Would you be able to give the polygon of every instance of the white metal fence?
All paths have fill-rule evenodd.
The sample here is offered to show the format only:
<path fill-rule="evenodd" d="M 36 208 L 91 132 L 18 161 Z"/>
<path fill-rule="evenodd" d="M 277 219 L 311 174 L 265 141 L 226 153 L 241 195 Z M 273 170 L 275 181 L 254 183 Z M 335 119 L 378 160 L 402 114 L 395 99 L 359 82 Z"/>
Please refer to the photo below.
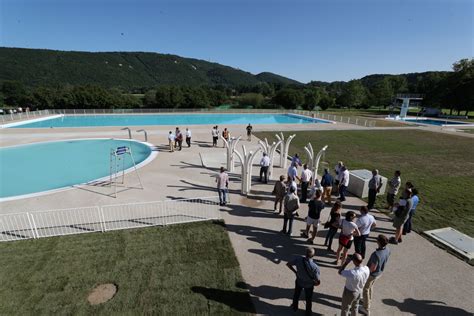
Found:
<path fill-rule="evenodd" d="M 377 121 L 363 118 L 356 117 L 352 117 L 330 114 L 325 113 L 317 111 L 306 111 L 294 110 L 289 113 L 293 113 L 322 119 L 327 120 L 349 124 L 357 125 L 367 127 L 375 127 Z"/>
<path fill-rule="evenodd" d="M 49 115 L 52 113 L 50 110 L 40 110 L 38 111 L 28 111 L 15 113 L 7 114 L 0 115 L 0 118 L 3 123 L 8 122 L 16 121 L 19 120 L 30 119 L 44 116 Z"/>
<path fill-rule="evenodd" d="M 86 233 L 99 232 L 153 226 L 162 226 L 181 223 L 220 219 L 219 204 L 219 197 L 202 197 L 204 198 L 183 199 L 138 203 L 88 207 L 80 208 L 65 209 L 9 214 L 0 215 L 0 241 L 9 241 Z"/>

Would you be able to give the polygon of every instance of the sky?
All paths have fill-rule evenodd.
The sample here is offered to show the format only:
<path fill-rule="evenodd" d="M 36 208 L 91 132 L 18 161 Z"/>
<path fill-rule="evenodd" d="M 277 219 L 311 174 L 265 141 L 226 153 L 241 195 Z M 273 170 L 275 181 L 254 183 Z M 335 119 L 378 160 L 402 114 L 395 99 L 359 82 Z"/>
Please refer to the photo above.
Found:
<path fill-rule="evenodd" d="M 460 58 L 473 58 L 474 0 L 261 0 L 177 0 L 171 1 L 147 0 L 0 0 L 0 46 L 82 51 L 141 51 L 173 54 L 216 62 L 256 74 L 265 71 L 276 73 L 302 82 L 318 81 L 346 81 L 377 73 L 397 74 L 401 73 L 450 70 L 453 63 Z"/>

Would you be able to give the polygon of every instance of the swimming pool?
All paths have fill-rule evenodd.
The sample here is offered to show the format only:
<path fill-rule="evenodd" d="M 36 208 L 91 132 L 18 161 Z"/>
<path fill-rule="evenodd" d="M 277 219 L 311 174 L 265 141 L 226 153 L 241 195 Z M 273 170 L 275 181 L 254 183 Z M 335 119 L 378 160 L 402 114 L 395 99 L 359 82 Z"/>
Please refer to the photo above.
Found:
<path fill-rule="evenodd" d="M 149 145 L 135 141 L 115 139 L 83 139 L 77 140 L 46 142 L 2 148 L 0 148 L 0 201 L 30 196 L 31 194 L 65 188 L 110 176 L 110 151 L 120 146 L 129 146 L 132 151 L 136 164 L 144 164 L 154 158 L 156 153 L 152 151 Z M 129 155 L 122 155 L 126 169 L 131 168 L 133 164 Z"/>
<path fill-rule="evenodd" d="M 440 119 L 434 120 L 436 119 L 417 118 L 419 119 L 403 119 L 403 121 L 413 123 L 426 124 L 430 125 L 443 126 L 455 126 L 462 125 L 460 126 L 466 125 L 470 125 L 472 124 L 466 122 L 452 121 Z"/>
<path fill-rule="evenodd" d="M 182 126 L 195 125 L 209 125 L 252 124 L 298 124 L 321 123 L 330 123 L 330 121 L 323 120 L 292 114 L 253 114 L 249 113 L 235 114 L 194 114 L 185 113 L 181 114 L 132 115 L 68 115 L 45 120 L 9 126 L 11 128 L 48 128 L 71 127 L 117 126 L 139 126 L 162 125 Z"/>

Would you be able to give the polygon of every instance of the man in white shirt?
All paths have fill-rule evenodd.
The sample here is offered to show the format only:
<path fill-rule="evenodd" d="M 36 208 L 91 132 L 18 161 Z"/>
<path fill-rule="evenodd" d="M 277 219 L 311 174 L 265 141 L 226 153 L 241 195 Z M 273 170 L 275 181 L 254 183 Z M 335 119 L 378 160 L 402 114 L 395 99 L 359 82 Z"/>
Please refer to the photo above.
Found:
<path fill-rule="evenodd" d="M 345 198 L 347 188 L 349 184 L 349 172 L 345 165 L 341 169 L 340 174 L 339 193 L 340 196 L 339 199 L 342 202 L 346 200 L 346 196 Z"/>
<path fill-rule="evenodd" d="M 217 145 L 218 138 L 219 134 L 218 127 L 216 126 L 214 126 L 211 132 L 212 137 L 213 141 L 213 147 L 216 147 Z"/>
<path fill-rule="evenodd" d="M 174 152 L 174 148 L 175 136 L 172 132 L 173 131 L 169 131 L 168 140 L 169 140 L 170 152 Z"/>
<path fill-rule="evenodd" d="M 368 207 L 362 206 L 360 209 L 360 217 L 356 220 L 356 224 L 360 232 L 360 236 L 355 236 L 354 239 L 355 253 L 361 254 L 362 258 L 365 258 L 366 248 L 366 241 L 368 237 L 371 230 L 376 227 L 376 222 L 375 217 L 368 213 L 369 211 Z"/>
<path fill-rule="evenodd" d="M 191 136 L 192 136 L 191 132 L 187 127 L 186 129 L 186 135 L 185 133 L 186 138 L 186 142 L 189 148 L 191 145 Z"/>
<path fill-rule="evenodd" d="M 302 203 L 306 203 L 307 197 L 308 187 L 313 175 L 312 174 L 311 169 L 310 171 L 307 167 L 307 163 L 303 165 L 303 170 L 301 174 L 301 197 L 300 202 Z"/>
<path fill-rule="evenodd" d="M 358 314 L 359 303 L 364 286 L 367 281 L 369 277 L 370 271 L 367 266 L 362 265 L 363 258 L 360 254 L 355 253 L 354 255 L 348 257 L 344 263 L 339 270 L 340 275 L 346 278 L 346 281 L 342 297 L 341 316 L 347 316 L 349 313 L 349 308 L 351 311 L 351 315 L 354 316 Z M 352 261 L 355 266 L 353 269 L 345 270 L 346 266 Z"/>
<path fill-rule="evenodd" d="M 218 175 L 216 179 L 217 184 L 217 188 L 219 196 L 220 204 L 222 206 L 226 205 L 227 201 L 228 186 L 229 182 L 229 177 L 223 166 L 220 168 L 220 172 Z"/>
<path fill-rule="evenodd" d="M 261 158 L 260 165 L 261 166 L 260 171 L 260 182 L 262 182 L 262 176 L 263 174 L 265 178 L 265 182 L 263 183 L 268 183 L 268 170 L 270 163 L 270 159 L 266 153 L 263 153 L 263 157 Z"/>

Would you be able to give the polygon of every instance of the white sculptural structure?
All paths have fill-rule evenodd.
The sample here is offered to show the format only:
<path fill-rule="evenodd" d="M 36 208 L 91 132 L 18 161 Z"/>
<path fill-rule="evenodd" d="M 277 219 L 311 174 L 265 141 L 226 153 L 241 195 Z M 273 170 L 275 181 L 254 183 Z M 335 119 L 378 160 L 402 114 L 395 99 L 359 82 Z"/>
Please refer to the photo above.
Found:
<path fill-rule="evenodd" d="M 281 141 L 280 139 L 277 143 L 274 142 L 270 145 L 265 137 L 264 141 L 260 140 L 259 139 L 259 143 L 261 147 L 263 152 L 267 154 L 270 160 L 270 164 L 268 170 L 268 179 L 272 180 L 273 171 L 273 167 L 274 155 L 276 151 L 276 148 L 280 145 Z"/>
<path fill-rule="evenodd" d="M 262 149 L 259 148 L 254 152 L 251 151 L 247 152 L 245 145 L 242 145 L 243 155 L 236 151 L 234 152 L 239 158 L 241 162 L 241 193 L 245 195 L 249 194 L 251 189 L 252 169 L 253 161 L 256 155 Z"/>
<path fill-rule="evenodd" d="M 313 175 L 312 185 L 314 185 L 318 175 L 317 172 L 318 172 L 320 160 L 322 156 L 325 152 L 328 147 L 328 145 L 324 146 L 318 153 L 315 157 L 314 155 L 314 151 L 312 146 L 309 142 L 304 148 L 307 154 L 308 158 L 308 168 L 312 171 L 314 176 Z"/>
<path fill-rule="evenodd" d="M 280 145 L 280 167 L 282 168 L 286 168 L 287 166 L 287 161 L 289 146 L 292 140 L 296 135 L 295 134 L 291 135 L 286 139 L 285 138 L 282 132 L 280 132 L 280 135 L 276 134 L 276 138 L 281 142 Z"/>
<path fill-rule="evenodd" d="M 221 138 L 225 144 L 227 156 L 226 162 L 227 160 L 227 170 L 230 172 L 234 172 L 235 168 L 234 159 L 234 154 L 236 151 L 236 146 L 239 141 L 241 137 L 242 136 L 236 137 L 238 138 L 231 137 L 228 142 L 221 134 Z"/>

